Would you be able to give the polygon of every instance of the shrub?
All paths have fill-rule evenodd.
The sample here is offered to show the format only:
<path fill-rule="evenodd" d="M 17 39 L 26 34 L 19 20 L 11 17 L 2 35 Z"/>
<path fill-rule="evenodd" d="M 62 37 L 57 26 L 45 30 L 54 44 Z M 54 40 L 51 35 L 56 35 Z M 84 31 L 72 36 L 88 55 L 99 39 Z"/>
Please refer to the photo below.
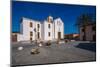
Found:
<path fill-rule="evenodd" d="M 65 43 L 69 42 L 67 41 L 69 40 L 65 40 Z"/>
<path fill-rule="evenodd" d="M 40 53 L 38 48 L 34 48 L 31 50 L 31 54 L 36 54 Z"/>
<path fill-rule="evenodd" d="M 50 46 L 51 45 L 51 41 L 49 40 L 46 44 L 46 46 Z"/>

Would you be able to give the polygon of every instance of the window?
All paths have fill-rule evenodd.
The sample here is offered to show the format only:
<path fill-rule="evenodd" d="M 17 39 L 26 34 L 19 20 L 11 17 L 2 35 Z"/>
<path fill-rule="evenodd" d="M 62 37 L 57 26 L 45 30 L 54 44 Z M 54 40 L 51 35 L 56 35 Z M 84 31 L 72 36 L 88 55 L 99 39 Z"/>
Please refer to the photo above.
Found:
<path fill-rule="evenodd" d="M 48 28 L 50 28 L 50 24 L 48 24 Z"/>
<path fill-rule="evenodd" d="M 32 22 L 30 22 L 30 27 L 33 27 Z"/>
<path fill-rule="evenodd" d="M 85 31 L 83 27 L 82 32 L 84 32 Z"/>
<path fill-rule="evenodd" d="M 37 27 L 40 28 L 40 26 L 41 25 L 37 24 Z"/>
<path fill-rule="evenodd" d="M 94 31 L 96 31 L 96 26 L 93 26 L 92 29 Z"/>
<path fill-rule="evenodd" d="M 31 42 L 32 41 L 32 37 L 30 37 Z"/>
<path fill-rule="evenodd" d="M 31 36 L 33 36 L 33 32 L 31 30 L 30 35 Z"/>
<path fill-rule="evenodd" d="M 48 36 L 50 37 L 50 32 L 48 32 Z"/>
<path fill-rule="evenodd" d="M 37 24 L 38 30 L 39 31 L 40 26 L 41 25 Z"/>

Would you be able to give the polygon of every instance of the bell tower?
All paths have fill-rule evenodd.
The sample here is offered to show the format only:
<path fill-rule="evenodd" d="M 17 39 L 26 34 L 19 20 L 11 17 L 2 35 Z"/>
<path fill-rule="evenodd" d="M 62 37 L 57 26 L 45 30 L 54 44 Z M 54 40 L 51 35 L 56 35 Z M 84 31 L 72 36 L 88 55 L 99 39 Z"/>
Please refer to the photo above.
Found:
<path fill-rule="evenodd" d="M 51 23 L 53 22 L 53 17 L 52 16 L 48 16 L 47 19 L 48 22 Z"/>

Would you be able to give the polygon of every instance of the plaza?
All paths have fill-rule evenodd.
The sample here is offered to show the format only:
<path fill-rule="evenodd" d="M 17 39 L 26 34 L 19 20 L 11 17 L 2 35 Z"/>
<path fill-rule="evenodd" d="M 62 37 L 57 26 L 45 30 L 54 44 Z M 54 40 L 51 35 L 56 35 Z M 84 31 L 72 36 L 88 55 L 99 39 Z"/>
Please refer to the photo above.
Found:
<path fill-rule="evenodd" d="M 49 46 L 45 46 L 44 44 L 40 47 L 34 43 L 12 43 L 12 65 L 18 66 L 23 65 L 31 65 L 44 64 L 59 63 L 63 63 L 67 62 L 65 63 L 74 62 L 81 62 L 96 61 L 96 44 L 95 42 L 81 41 L 75 41 L 73 42 L 62 43 L 60 44 L 53 43 Z M 32 48 L 38 48 L 40 53 L 38 54 L 32 54 L 30 53 Z M 23 47 L 23 49 L 22 50 L 18 50 L 18 47 Z"/>

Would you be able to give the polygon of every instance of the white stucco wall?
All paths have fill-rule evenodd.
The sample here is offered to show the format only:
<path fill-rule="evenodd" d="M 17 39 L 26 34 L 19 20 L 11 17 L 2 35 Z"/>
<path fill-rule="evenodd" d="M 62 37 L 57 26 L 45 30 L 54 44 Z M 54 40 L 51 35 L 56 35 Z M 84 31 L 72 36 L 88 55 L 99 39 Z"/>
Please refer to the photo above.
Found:
<path fill-rule="evenodd" d="M 17 34 L 17 41 L 24 41 L 24 38 L 22 34 Z"/>
<path fill-rule="evenodd" d="M 58 18 L 54 20 L 55 30 L 55 37 L 53 38 L 58 39 L 58 32 L 61 32 L 61 37 L 63 40 L 64 36 L 64 25 L 61 19 L 59 18 Z"/>
<path fill-rule="evenodd" d="M 22 27 L 20 27 L 20 30 L 22 30 L 23 33 L 18 35 L 18 41 L 22 41 L 23 40 L 23 41 L 29 41 L 30 40 L 30 31 L 32 31 L 33 32 L 33 35 L 32 38 L 34 41 L 37 37 L 36 36 L 37 36 L 37 32 L 40 32 L 40 34 L 42 33 L 40 32 L 41 31 L 41 25 L 39 21 L 34 21 L 35 20 L 27 19 L 27 18 L 23 18 L 23 21 L 22 21 L 20 26 L 22 26 Z M 39 31 L 37 30 L 37 24 L 40 24 L 40 28 L 39 28 Z M 33 27 L 30 27 L 30 22 L 32 22 Z M 34 31 L 35 28 L 36 28 L 37 32 Z M 41 35 L 40 35 L 40 38 L 41 38 Z"/>
<path fill-rule="evenodd" d="M 44 30 L 45 26 L 44 28 L 44 23 L 41 23 L 41 39 L 43 42 L 44 38 L 44 33 L 45 31 Z"/>
<path fill-rule="evenodd" d="M 61 32 L 61 37 L 63 40 L 64 36 L 64 25 L 61 19 L 59 18 L 55 19 L 54 22 L 49 22 L 46 20 L 42 22 L 44 23 L 39 22 L 41 21 L 37 21 L 30 19 L 26 18 L 22 18 L 22 21 L 20 27 L 21 25 L 20 30 L 20 32 L 22 33 L 18 34 L 18 41 L 30 41 L 30 31 L 34 32 L 33 33 L 32 40 L 38 39 L 37 38 L 38 35 L 37 32 L 41 33 L 40 34 L 40 38 L 38 38 L 45 41 L 57 39 L 58 37 L 58 32 Z M 30 22 L 32 22 L 33 26 L 34 27 L 30 27 Z M 39 29 L 37 28 L 37 24 L 39 24 Z M 50 24 L 50 28 L 48 28 L 48 24 Z M 50 36 L 48 36 L 48 32 L 50 32 Z M 59 26 L 57 22 L 58 22 L 58 20 L 60 24 Z M 34 30 L 36 27 L 36 33 Z"/>
<path fill-rule="evenodd" d="M 53 27 L 52 29 L 52 23 L 50 23 L 46 21 L 45 20 L 43 24 L 44 28 L 44 40 L 52 40 L 53 39 L 53 35 L 52 31 Z M 48 28 L 48 24 L 50 24 L 50 28 Z M 48 32 L 50 32 L 50 36 L 48 36 Z"/>

